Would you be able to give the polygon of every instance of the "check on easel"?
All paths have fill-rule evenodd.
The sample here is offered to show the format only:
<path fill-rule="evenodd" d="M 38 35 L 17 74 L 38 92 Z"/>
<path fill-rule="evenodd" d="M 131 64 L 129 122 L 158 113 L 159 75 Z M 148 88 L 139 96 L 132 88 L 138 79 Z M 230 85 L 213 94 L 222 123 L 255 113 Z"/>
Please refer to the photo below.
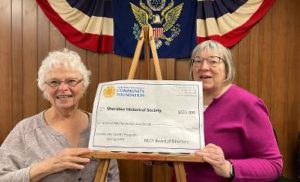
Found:
<path fill-rule="evenodd" d="M 93 108 L 91 132 L 89 146 L 90 149 L 100 151 L 149 152 L 170 153 L 191 153 L 204 147 L 203 110 L 202 86 L 201 82 L 189 81 L 146 80 L 123 80 L 119 81 L 109 82 L 99 84 L 96 95 Z"/>

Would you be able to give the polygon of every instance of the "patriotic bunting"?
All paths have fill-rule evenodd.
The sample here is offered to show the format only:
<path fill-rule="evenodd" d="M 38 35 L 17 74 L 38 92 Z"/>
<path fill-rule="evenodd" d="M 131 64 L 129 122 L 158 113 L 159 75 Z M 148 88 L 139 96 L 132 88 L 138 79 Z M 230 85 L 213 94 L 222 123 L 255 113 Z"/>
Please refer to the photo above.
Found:
<path fill-rule="evenodd" d="M 36 0 L 39 6 L 52 23 L 57 27 L 60 32 L 64 35 L 66 39 L 75 45 L 82 48 L 97 52 L 109 52 L 109 53 L 113 51 L 113 23 L 111 1 L 97 0 Z"/>
<path fill-rule="evenodd" d="M 142 26 L 149 24 L 153 27 L 157 51 L 160 58 L 178 58 L 189 57 L 192 49 L 196 44 L 208 39 L 216 40 L 228 47 L 233 46 L 246 36 L 249 31 L 265 14 L 271 7 L 275 0 L 36 0 L 39 6 L 54 25 L 58 28 L 68 41 L 79 47 L 98 52 L 113 52 L 122 56 L 133 56 L 137 41 L 137 38 Z"/>
<path fill-rule="evenodd" d="M 197 42 L 199 43 L 203 41 L 208 39 L 212 39 L 220 42 L 226 46 L 231 47 L 240 41 L 244 37 L 245 37 L 253 25 L 259 21 L 271 7 L 275 0 L 198 0 L 197 5 Z"/>

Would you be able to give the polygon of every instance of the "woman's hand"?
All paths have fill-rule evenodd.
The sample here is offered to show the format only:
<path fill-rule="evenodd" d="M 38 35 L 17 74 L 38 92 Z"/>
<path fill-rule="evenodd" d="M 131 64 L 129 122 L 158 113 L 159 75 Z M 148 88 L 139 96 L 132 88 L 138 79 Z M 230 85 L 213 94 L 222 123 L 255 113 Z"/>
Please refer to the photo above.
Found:
<path fill-rule="evenodd" d="M 86 164 L 91 161 L 90 160 L 89 158 L 82 157 L 79 155 L 87 154 L 91 152 L 93 152 L 87 148 L 67 148 L 58 153 L 52 157 L 44 160 L 32 165 L 30 171 L 30 181 L 32 182 L 37 181 L 46 176 L 55 173 L 68 169 L 79 169 L 77 170 L 83 169 L 85 164 Z"/>
<path fill-rule="evenodd" d="M 210 164 L 213 168 L 216 174 L 223 177 L 228 178 L 230 177 L 230 165 L 231 165 L 229 161 L 225 159 L 224 153 L 221 147 L 218 146 L 213 144 L 207 144 L 202 150 L 195 152 L 195 156 L 196 155 L 202 156 L 204 161 Z"/>

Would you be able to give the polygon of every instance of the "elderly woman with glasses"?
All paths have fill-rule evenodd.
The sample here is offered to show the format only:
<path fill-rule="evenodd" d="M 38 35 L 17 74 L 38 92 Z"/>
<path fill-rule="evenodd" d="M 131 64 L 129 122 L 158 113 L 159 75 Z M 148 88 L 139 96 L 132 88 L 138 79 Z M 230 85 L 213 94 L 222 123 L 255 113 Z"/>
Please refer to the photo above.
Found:
<path fill-rule="evenodd" d="M 90 71 L 85 66 L 76 52 L 65 49 L 64 50 L 51 52 L 43 61 L 38 73 L 38 85 L 42 92 L 44 97 L 50 102 L 51 107 L 34 116 L 25 119 L 18 123 L 14 129 L 9 134 L 0 148 L 0 181 L 26 182 L 41 181 L 59 181 L 72 182 L 76 181 L 93 182 L 95 177 L 98 161 L 81 156 L 92 152 L 87 148 L 90 133 L 91 121 L 91 114 L 78 108 L 79 102 L 87 88 L 89 84 Z M 119 172 L 116 160 L 112 160 L 108 172 L 107 181 L 119 181 Z"/>
<path fill-rule="evenodd" d="M 283 163 L 270 120 L 266 106 L 261 99 L 245 90 L 232 83 L 234 79 L 235 72 L 230 51 L 218 42 L 209 40 L 197 45 L 192 52 L 191 61 L 190 74 L 192 79 L 203 83 L 204 122 L 205 140 L 206 146 L 201 150 L 196 152 L 196 155 L 203 157 L 204 163 L 186 163 L 185 167 L 188 181 L 215 182 L 222 182 L 227 180 L 240 181 L 265 182 L 274 180 L 282 174 Z"/>

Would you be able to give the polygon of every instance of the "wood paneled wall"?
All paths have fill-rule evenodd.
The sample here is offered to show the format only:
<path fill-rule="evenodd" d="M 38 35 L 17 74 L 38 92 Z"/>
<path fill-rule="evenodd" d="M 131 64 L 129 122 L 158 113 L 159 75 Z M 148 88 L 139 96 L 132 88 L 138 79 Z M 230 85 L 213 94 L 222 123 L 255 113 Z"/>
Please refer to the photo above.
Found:
<path fill-rule="evenodd" d="M 98 83 L 113 80 L 126 79 L 132 59 L 111 54 L 98 54 L 78 48 L 67 42 L 57 29 L 51 24 L 38 7 L 34 0 L 1 0 L 0 7 L 0 96 L 0 144 L 10 131 L 21 119 L 35 114 L 50 106 L 43 98 L 36 84 L 37 71 L 41 61 L 49 51 L 66 47 L 79 53 L 89 69 L 92 71 L 91 84 L 79 107 L 91 112 L 96 89 Z M 300 57 L 299 35 L 300 31 L 300 0 L 278 0 L 267 14 L 250 32 L 242 41 L 232 48 L 233 57 L 237 72 L 235 83 L 261 97 L 265 102 L 269 109 L 273 125 L 277 132 L 280 149 L 284 157 L 284 174 L 291 178 L 295 178 L 295 156 L 297 133 L 300 129 L 300 97 L 298 93 L 300 89 L 299 83 Z M 152 168 L 145 166 L 141 161 L 120 161 L 121 177 L 122 181 L 151 181 L 151 173 L 154 181 L 169 181 L 172 175 L 172 169 L 166 165 L 156 165 Z M 177 80 L 187 80 L 189 67 L 187 59 L 160 59 L 164 79 Z M 136 78 L 146 78 L 144 62 L 140 62 Z M 150 68 L 150 77 L 155 80 L 153 67 Z"/>

